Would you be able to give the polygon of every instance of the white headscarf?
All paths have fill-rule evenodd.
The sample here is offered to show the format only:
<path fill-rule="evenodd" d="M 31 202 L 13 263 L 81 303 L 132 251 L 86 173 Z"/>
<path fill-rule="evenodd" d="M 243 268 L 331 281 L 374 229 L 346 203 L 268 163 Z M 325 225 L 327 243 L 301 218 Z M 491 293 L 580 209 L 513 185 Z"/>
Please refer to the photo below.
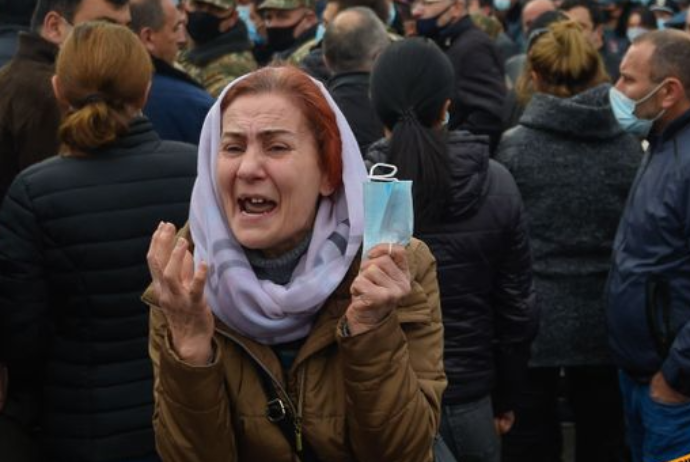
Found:
<path fill-rule="evenodd" d="M 342 141 L 343 186 L 330 197 L 320 199 L 309 246 L 296 267 L 289 283 L 283 286 L 267 280 L 259 280 L 250 265 L 244 251 L 230 230 L 216 182 L 216 171 L 222 128 L 221 103 L 227 90 L 247 76 L 232 82 L 222 93 L 207 115 L 201 134 L 198 161 L 198 174 L 193 190 L 190 209 L 190 227 L 195 247 L 194 258 L 196 266 L 203 260 L 210 266 L 206 287 L 206 298 L 214 314 L 227 325 L 242 334 L 264 344 L 276 344 L 300 339 L 307 335 L 320 308 L 344 278 L 361 246 L 363 230 L 363 184 L 368 176 L 355 138 L 345 118 L 322 84 L 314 80 L 335 114 Z"/>

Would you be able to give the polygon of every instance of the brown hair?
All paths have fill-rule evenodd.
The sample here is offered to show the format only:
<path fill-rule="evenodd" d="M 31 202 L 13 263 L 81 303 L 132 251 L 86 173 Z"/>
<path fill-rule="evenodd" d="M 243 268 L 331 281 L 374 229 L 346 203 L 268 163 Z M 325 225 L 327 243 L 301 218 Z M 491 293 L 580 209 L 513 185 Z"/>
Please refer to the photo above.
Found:
<path fill-rule="evenodd" d="M 57 61 L 56 70 L 61 96 L 71 106 L 59 129 L 60 141 L 65 144 L 72 154 L 86 152 L 107 144 L 127 133 L 129 121 L 142 102 L 151 80 L 153 68 L 149 54 L 135 34 L 125 27 L 105 22 L 89 22 L 77 25 L 61 48 Z"/>
<path fill-rule="evenodd" d="M 583 34 L 580 26 L 572 20 L 554 22 L 548 27 L 548 31 L 537 38 L 529 50 L 524 70 L 517 83 L 516 89 L 520 102 L 526 106 L 535 91 L 532 72 L 536 73 L 540 80 L 540 87 L 538 91 L 560 97 L 571 97 L 583 91 L 610 80 L 605 70 L 603 62 L 598 52 Z"/>
<path fill-rule="evenodd" d="M 319 163 L 333 187 L 338 189 L 342 182 L 342 148 L 341 139 L 336 117 L 327 100 L 319 88 L 309 76 L 295 67 L 289 66 L 272 66 L 257 70 L 236 84 L 225 94 L 220 108 L 223 112 L 240 96 L 270 93 L 278 93 L 291 99 L 302 109 L 302 113 L 309 124 L 320 154 Z"/>

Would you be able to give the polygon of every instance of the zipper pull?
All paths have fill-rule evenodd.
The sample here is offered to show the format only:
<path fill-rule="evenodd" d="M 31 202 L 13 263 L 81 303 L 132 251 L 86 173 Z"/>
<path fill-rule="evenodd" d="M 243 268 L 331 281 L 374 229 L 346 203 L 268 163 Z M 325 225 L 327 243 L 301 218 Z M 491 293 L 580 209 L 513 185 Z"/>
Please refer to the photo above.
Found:
<path fill-rule="evenodd" d="M 300 419 L 296 419 L 295 422 L 295 430 L 296 448 L 297 452 L 301 455 L 303 448 L 302 434 L 301 421 Z"/>

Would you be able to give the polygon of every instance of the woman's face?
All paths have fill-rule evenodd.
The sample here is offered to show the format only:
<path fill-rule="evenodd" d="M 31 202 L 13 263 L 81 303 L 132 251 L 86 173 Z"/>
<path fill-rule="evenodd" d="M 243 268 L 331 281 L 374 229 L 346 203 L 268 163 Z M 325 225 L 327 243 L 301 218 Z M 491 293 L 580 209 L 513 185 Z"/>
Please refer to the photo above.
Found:
<path fill-rule="evenodd" d="M 319 196 L 332 194 L 333 189 L 319 165 L 319 155 L 314 135 L 300 108 L 285 96 L 274 93 L 240 96 L 223 113 L 222 138 L 217 162 L 217 182 L 229 226 L 238 242 L 244 247 L 263 251 L 265 255 L 271 257 L 280 255 L 294 248 L 312 228 Z"/>

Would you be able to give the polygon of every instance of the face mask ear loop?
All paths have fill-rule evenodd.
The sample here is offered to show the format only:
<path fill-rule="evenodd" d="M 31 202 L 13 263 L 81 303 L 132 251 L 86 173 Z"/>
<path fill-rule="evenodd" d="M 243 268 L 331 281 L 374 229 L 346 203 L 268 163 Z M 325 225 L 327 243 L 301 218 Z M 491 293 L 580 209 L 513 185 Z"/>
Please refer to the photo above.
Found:
<path fill-rule="evenodd" d="M 391 164 L 383 163 L 375 163 L 370 169 L 368 177 L 370 181 L 392 182 L 396 182 L 399 180 L 395 176 L 398 170 L 396 166 Z M 390 169 L 390 172 L 378 175 L 373 172 L 379 168 L 383 168 Z"/>
<path fill-rule="evenodd" d="M 643 103 L 650 99 L 651 97 L 659 91 L 666 82 L 666 79 L 665 79 L 660 83 L 646 95 L 640 99 L 636 101 L 635 102 L 635 106 L 639 106 L 638 105 Z"/>

